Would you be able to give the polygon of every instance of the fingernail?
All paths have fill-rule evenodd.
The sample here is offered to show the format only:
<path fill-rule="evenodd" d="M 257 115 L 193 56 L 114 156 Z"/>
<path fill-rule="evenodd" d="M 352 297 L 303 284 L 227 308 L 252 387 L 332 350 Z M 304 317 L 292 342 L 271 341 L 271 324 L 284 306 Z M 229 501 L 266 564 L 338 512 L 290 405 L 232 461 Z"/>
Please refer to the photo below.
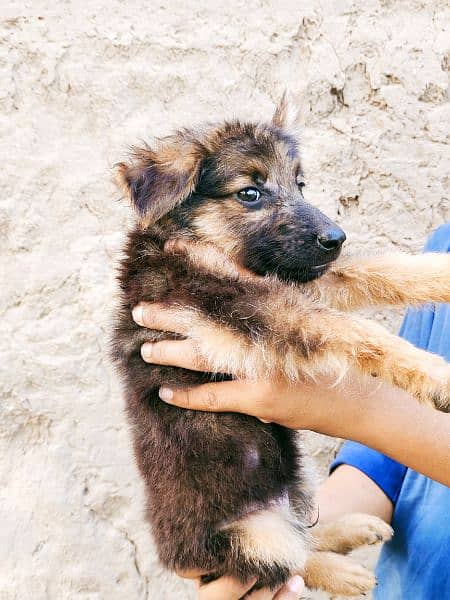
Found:
<path fill-rule="evenodd" d="M 138 305 L 133 308 L 132 312 L 133 320 L 139 325 L 143 326 L 143 307 L 140 305 Z"/>
<path fill-rule="evenodd" d="M 304 584 L 303 578 L 297 575 L 293 577 L 287 582 L 287 587 L 291 592 L 296 593 L 297 593 L 303 590 Z"/>
<path fill-rule="evenodd" d="M 146 342 L 148 343 L 144 343 L 141 347 L 141 355 L 145 362 L 151 362 L 153 345 L 151 342 Z"/>
<path fill-rule="evenodd" d="M 165 387 L 161 387 L 159 390 L 159 397 L 164 401 L 170 403 L 173 397 L 173 391 L 170 389 Z"/>

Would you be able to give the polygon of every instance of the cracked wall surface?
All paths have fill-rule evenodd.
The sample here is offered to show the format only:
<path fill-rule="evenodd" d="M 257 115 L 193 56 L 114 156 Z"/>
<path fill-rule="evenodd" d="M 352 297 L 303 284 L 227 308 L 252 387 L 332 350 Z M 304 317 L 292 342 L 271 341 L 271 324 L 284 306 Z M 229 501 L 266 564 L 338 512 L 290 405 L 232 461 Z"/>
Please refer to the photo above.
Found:
<path fill-rule="evenodd" d="M 2 154 L 0 216 L 1 269 L 0 574 L 0 600 L 169 600 L 194 597 L 191 586 L 162 571 L 142 516 L 142 491 L 132 457 L 119 386 L 107 360 L 107 335 L 114 294 L 114 265 L 130 212 L 110 182 L 110 165 L 124 157 L 128 144 L 169 132 L 172 127 L 228 116 L 268 118 L 283 87 L 305 91 L 303 153 L 308 182 L 307 197 L 343 225 L 354 251 L 419 250 L 428 231 L 449 218 L 449 134 L 450 10 L 447 1 L 304 0 L 229 0 L 225 3 L 198 1 L 93 0 L 89 2 L 36 0 L 21 2 L 14 0 L 2 4 L 0 60 L 1 148 Z M 323 475 L 339 441 L 310 435 L 307 441 Z M 395 330 L 399 314 L 381 313 L 375 316 Z"/>

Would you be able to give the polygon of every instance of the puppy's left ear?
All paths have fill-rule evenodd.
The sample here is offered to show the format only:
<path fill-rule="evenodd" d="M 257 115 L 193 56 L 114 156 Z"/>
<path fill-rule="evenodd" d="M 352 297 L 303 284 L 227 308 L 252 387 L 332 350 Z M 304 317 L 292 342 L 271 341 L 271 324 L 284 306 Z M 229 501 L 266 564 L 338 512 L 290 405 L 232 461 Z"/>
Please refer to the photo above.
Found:
<path fill-rule="evenodd" d="M 186 136 L 181 134 L 163 138 L 156 150 L 147 146 L 133 149 L 130 164 L 122 163 L 117 164 L 115 168 L 115 176 L 116 182 L 124 193 L 131 201 L 142 222 L 146 226 L 157 221 L 190 196 L 198 183 L 203 155 L 201 146 Z"/>
<path fill-rule="evenodd" d="M 291 94 L 287 91 L 285 91 L 282 96 L 275 110 L 272 120 L 273 125 L 282 129 L 289 130 L 300 128 L 301 122 L 300 109 L 298 105 L 294 100 Z"/>

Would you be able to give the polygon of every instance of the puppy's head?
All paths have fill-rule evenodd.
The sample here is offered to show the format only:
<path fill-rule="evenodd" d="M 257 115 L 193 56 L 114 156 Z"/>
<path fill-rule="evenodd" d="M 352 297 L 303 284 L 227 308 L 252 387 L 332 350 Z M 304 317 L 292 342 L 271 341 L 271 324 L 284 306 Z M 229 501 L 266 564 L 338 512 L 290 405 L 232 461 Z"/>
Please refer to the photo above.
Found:
<path fill-rule="evenodd" d="M 156 223 L 167 231 L 168 237 L 188 237 L 215 245 L 245 267 L 258 274 L 275 273 L 284 280 L 306 281 L 319 277 L 339 254 L 345 238 L 344 232 L 316 208 L 306 202 L 303 193 L 304 182 L 298 150 L 298 141 L 293 133 L 292 110 L 284 96 L 270 123 L 266 124 L 231 122 L 197 131 L 184 130 L 161 140 L 159 146 L 153 149 L 147 147 L 135 151 L 132 164 L 118 164 L 118 181 L 137 211 L 144 228 Z"/>

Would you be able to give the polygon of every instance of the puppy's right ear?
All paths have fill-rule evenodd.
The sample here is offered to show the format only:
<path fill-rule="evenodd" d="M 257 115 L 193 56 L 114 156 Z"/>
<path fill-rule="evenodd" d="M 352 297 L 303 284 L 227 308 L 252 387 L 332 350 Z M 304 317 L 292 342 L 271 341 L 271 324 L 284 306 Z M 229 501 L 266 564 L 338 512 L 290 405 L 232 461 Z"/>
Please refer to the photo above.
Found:
<path fill-rule="evenodd" d="M 194 141 L 180 135 L 175 135 L 162 139 L 158 148 L 154 150 L 147 146 L 133 149 L 130 164 L 120 163 L 115 166 L 115 180 L 122 191 L 130 200 L 142 222 L 146 226 L 155 222 L 189 197 L 193 192 L 198 182 L 203 155 L 201 146 Z"/>
<path fill-rule="evenodd" d="M 276 108 L 272 118 L 272 124 L 282 129 L 288 130 L 297 129 L 301 124 L 302 119 L 301 116 L 301 111 L 297 102 L 295 102 L 291 93 L 285 90 Z"/>

